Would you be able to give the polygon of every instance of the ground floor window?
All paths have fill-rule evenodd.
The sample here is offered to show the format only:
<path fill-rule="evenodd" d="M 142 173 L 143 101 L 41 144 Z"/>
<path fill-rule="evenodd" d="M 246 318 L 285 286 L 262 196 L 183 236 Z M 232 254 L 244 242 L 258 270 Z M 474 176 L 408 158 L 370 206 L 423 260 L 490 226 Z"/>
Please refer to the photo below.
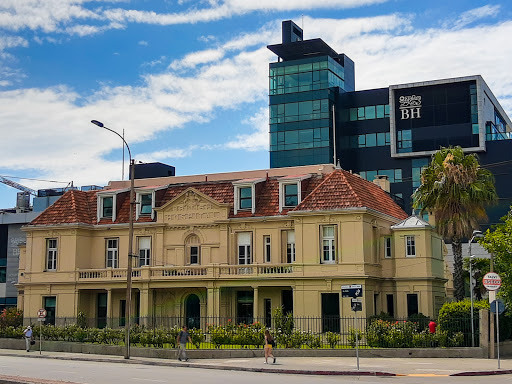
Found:
<path fill-rule="evenodd" d="M 97 296 L 97 327 L 100 328 L 105 328 L 107 324 L 107 293 L 98 293 Z"/>
<path fill-rule="evenodd" d="M 388 294 L 386 295 L 387 309 L 387 313 L 392 317 L 394 317 L 394 298 L 393 294 Z"/>
<path fill-rule="evenodd" d="M 265 326 L 268 328 L 271 328 L 272 326 L 272 316 L 271 299 L 264 299 Z"/>
<path fill-rule="evenodd" d="M 192 294 L 187 297 L 185 304 L 185 308 L 186 324 L 189 329 L 196 328 L 200 328 L 200 300 L 198 296 L 194 294 Z"/>
<path fill-rule="evenodd" d="M 237 323 L 250 324 L 254 323 L 253 322 L 254 298 L 254 291 L 237 291 Z"/>
<path fill-rule="evenodd" d="M 407 313 L 409 318 L 411 315 L 418 314 L 418 295 L 416 294 L 407 294 Z"/>
<path fill-rule="evenodd" d="M 46 311 L 46 315 L 45 324 L 48 324 L 55 325 L 56 307 L 56 296 L 49 296 L 43 298 L 44 308 Z"/>
<path fill-rule="evenodd" d="M 281 293 L 281 303 L 283 310 L 283 314 L 292 313 L 293 315 L 293 291 L 291 290 L 283 290 Z"/>
<path fill-rule="evenodd" d="M 339 297 L 339 293 L 321 293 L 322 309 L 322 332 L 331 332 L 340 333 L 340 316 Z"/>

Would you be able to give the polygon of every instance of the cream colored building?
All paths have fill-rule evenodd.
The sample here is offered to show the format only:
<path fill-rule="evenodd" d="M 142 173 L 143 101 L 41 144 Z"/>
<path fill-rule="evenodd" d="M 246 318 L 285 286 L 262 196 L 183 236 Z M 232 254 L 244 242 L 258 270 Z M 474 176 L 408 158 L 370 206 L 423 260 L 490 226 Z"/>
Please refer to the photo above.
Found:
<path fill-rule="evenodd" d="M 434 317 L 446 298 L 445 282 L 444 243 L 429 224 L 416 217 L 409 217 L 382 188 L 355 175 L 328 165 L 320 165 L 211 175 L 136 180 L 136 205 L 134 235 L 133 304 L 132 312 L 144 322 L 156 321 L 160 324 L 186 323 L 194 325 L 208 317 L 230 318 L 245 321 L 259 320 L 269 322 L 273 310 L 280 305 L 297 317 L 316 317 L 329 320 L 353 316 L 350 298 L 341 298 L 341 285 L 363 285 L 363 311 L 357 314 L 364 317 L 387 311 L 400 318 L 418 312 Z M 38 308 L 47 308 L 49 319 L 75 318 L 80 310 L 97 325 L 123 326 L 124 321 L 127 269 L 129 190 L 126 182 L 112 182 L 109 189 L 88 192 L 70 191 L 26 227 L 27 244 L 21 251 L 19 274 L 19 305 L 27 317 L 36 317 Z M 387 180 L 378 180 L 385 188 Z"/>

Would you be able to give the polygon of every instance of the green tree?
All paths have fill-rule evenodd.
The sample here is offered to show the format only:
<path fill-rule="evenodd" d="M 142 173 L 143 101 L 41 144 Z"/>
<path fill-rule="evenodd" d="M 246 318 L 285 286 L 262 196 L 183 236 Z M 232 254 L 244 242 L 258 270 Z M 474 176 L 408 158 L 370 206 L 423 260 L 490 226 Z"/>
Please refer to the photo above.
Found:
<path fill-rule="evenodd" d="M 485 249 L 493 254 L 495 271 L 499 274 L 502 280 L 502 284 L 499 291 L 500 295 L 508 305 L 512 305 L 512 205 L 508 214 L 502 218 L 503 223 L 501 223 L 486 231 L 483 238 L 478 241 Z"/>
<path fill-rule="evenodd" d="M 451 243 L 454 257 L 454 293 L 456 300 L 461 301 L 465 296 L 462 264 L 462 240 L 471 237 L 473 230 L 479 228 L 479 222 L 487 220 L 485 206 L 498 200 L 494 182 L 494 178 L 491 172 L 480 167 L 476 154 L 465 155 L 461 147 L 451 147 L 449 148 L 442 148 L 432 156 L 432 160 L 429 166 L 424 168 L 421 175 L 421 184 L 413 194 L 413 207 L 419 210 L 423 213 L 427 212 L 434 215 L 437 232 Z"/>
<path fill-rule="evenodd" d="M 486 291 L 485 287 L 483 286 L 482 281 L 483 277 L 490 271 L 490 260 L 487 258 L 472 258 L 472 270 L 473 276 L 475 280 L 475 284 L 473 293 L 476 300 L 482 300 L 482 296 Z M 469 258 L 465 258 L 463 261 L 464 277 L 464 281 L 468 281 L 468 287 L 470 287 L 469 262 Z"/>

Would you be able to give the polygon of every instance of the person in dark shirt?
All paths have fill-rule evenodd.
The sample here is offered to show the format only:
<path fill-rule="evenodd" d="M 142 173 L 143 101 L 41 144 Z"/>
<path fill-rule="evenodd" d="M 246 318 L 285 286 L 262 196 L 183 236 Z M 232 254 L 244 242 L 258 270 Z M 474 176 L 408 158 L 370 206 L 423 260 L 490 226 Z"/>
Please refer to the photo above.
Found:
<path fill-rule="evenodd" d="M 188 332 L 188 328 L 184 325 L 179 333 L 177 339 L 177 344 L 179 345 L 178 356 L 178 360 L 180 361 L 185 360 L 183 361 L 188 361 L 188 358 L 186 354 L 186 345 L 188 340 L 191 344 L 193 342 L 192 341 Z"/>

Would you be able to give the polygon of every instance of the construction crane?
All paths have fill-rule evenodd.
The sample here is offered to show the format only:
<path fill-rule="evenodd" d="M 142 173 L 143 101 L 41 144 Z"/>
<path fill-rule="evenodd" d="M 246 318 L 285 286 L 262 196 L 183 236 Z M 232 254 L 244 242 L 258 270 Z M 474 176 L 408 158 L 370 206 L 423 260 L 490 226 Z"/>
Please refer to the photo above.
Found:
<path fill-rule="evenodd" d="M 22 185 L 18 183 L 6 178 L 2 176 L 0 176 L 0 182 L 4 184 L 17 189 L 28 193 L 34 196 L 38 196 L 37 191 Z"/>

